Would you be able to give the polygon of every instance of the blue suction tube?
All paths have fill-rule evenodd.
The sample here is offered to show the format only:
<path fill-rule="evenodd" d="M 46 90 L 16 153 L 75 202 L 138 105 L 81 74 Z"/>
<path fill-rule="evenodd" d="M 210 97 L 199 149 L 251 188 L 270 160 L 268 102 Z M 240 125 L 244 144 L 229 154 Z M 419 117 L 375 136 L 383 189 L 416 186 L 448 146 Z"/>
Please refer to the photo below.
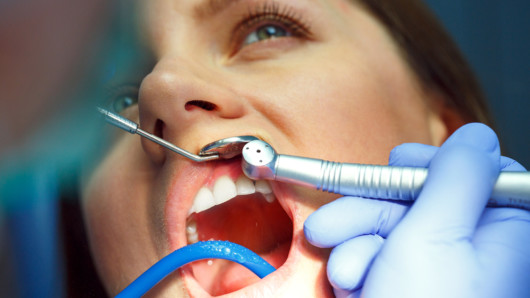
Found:
<path fill-rule="evenodd" d="M 276 270 L 275 268 L 258 255 L 250 250 L 240 245 L 226 241 L 204 241 L 189 245 L 181 248 L 173 252 L 156 263 L 135 280 L 115 297 L 121 298 L 130 297 L 140 297 L 143 295 L 170 273 L 184 265 L 195 261 L 207 259 L 223 259 L 239 263 L 257 275 L 258 277 L 263 278 Z"/>

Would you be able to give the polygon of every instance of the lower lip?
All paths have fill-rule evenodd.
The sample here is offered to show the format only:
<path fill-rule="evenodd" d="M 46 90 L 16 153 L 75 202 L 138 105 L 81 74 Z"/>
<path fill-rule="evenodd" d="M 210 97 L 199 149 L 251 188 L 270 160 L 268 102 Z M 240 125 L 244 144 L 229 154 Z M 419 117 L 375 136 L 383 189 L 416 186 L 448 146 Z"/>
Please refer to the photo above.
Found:
<path fill-rule="evenodd" d="M 299 250 L 295 243 L 301 243 L 295 239 L 293 240 L 287 260 L 281 267 L 261 280 L 239 290 L 220 296 L 214 296 L 217 297 L 223 297 L 227 298 L 232 297 L 271 297 L 283 284 L 288 282 L 288 277 L 292 275 L 292 269 L 299 255 Z M 182 276 L 190 297 L 213 297 L 205 291 L 195 278 L 191 266 L 184 266 L 181 271 Z M 268 256 L 262 256 L 268 261 L 273 264 L 276 263 Z M 240 270 L 240 268 L 234 268 L 234 272 Z M 229 289 L 232 285 L 224 285 Z M 227 270 L 226 274 L 231 274 L 231 272 Z"/>

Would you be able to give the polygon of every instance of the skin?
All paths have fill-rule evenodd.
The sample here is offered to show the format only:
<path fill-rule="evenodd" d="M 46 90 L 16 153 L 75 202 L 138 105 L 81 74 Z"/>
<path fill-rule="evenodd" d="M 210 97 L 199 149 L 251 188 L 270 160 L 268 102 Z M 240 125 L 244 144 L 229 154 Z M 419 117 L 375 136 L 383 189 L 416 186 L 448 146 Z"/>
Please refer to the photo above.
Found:
<path fill-rule="evenodd" d="M 292 36 L 266 40 L 243 46 L 229 42 L 234 35 L 243 40 L 254 28 L 234 34 L 234 29 L 240 17 L 253 7 L 260 6 L 263 1 L 236 1 L 227 8 L 203 19 L 195 14 L 195 6 L 203 1 L 142 0 L 141 15 L 142 37 L 155 55 L 156 65 L 141 83 L 138 105 L 127 109 L 123 115 L 140 123 L 144 130 L 154 132 L 156 120 L 164 121 L 163 138 L 191 152 L 196 152 L 207 143 L 226 137 L 251 134 L 263 138 L 282 154 L 292 154 L 345 162 L 386 164 L 390 150 L 399 143 L 412 142 L 440 145 L 451 132 L 438 106 L 436 94 L 422 88 L 402 58 L 394 43 L 380 24 L 356 4 L 338 0 L 305 0 L 280 2 L 310 25 L 311 37 Z M 120 134 L 111 148 L 86 181 L 83 193 L 85 216 L 96 265 L 109 294 L 114 295 L 157 261 L 177 247 L 185 232 L 181 222 L 176 227 L 168 229 L 167 201 L 172 195 L 170 190 L 190 176 L 200 176 L 201 171 L 216 164 L 195 165 L 179 156 L 132 135 Z M 275 289 L 274 296 L 322 297 L 331 294 L 325 274 L 325 265 L 329 251 L 313 247 L 303 239 L 303 221 L 318 207 L 338 197 L 289 185 L 273 183 L 275 195 L 293 221 L 294 233 L 299 252 L 281 286 Z M 152 295 L 186 296 L 180 277 L 175 273 L 153 291 Z M 187 202 L 202 185 L 186 180 L 183 201 Z M 213 111 L 188 104 L 192 100 L 201 100 L 216 105 Z M 315 287 L 302 286 L 315 283 Z"/>

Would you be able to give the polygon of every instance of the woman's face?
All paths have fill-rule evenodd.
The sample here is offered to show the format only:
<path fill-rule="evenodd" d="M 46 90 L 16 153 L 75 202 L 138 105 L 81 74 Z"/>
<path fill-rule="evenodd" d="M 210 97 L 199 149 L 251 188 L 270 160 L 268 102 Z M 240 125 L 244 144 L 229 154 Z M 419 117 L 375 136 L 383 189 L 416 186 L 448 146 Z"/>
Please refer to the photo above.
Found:
<path fill-rule="evenodd" d="M 230 136 L 253 135 L 266 140 L 280 153 L 347 162 L 385 164 L 392 147 L 405 142 L 440 144 L 447 135 L 444 123 L 431 108 L 432 101 L 416 80 L 383 27 L 359 6 L 344 0 L 295 0 L 273 1 L 251 0 L 141 0 L 141 36 L 154 54 L 156 65 L 140 84 L 139 103 L 124 110 L 124 115 L 140 123 L 142 128 L 195 154 L 208 143 Z M 84 186 L 83 200 L 88 230 L 97 268 L 109 294 L 116 294 L 157 261 L 174 250 L 198 240 L 220 239 L 239 243 L 258 253 L 279 269 L 262 280 L 235 263 L 217 260 L 194 263 L 166 278 L 152 293 L 179 296 L 199 296 L 232 293 L 238 296 L 297 297 L 332 296 L 324 270 L 329 251 L 310 246 L 303 236 L 303 224 L 306 217 L 319 207 L 339 196 L 271 181 L 272 195 L 263 182 L 250 183 L 242 178 L 241 161 L 237 158 L 219 162 L 195 163 L 136 136 L 122 133 Z M 214 206 L 215 202 L 230 200 Z"/>

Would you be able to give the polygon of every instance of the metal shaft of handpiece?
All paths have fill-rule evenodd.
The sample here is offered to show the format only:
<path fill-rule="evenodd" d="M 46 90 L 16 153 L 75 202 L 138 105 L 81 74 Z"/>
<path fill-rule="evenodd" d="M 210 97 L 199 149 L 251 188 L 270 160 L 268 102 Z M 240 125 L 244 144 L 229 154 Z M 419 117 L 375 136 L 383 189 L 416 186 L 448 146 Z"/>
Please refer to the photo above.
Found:
<path fill-rule="evenodd" d="M 106 121 L 111 124 L 132 134 L 137 134 L 168 149 L 183 156 L 196 162 L 202 162 L 207 161 L 219 159 L 219 155 L 214 155 L 200 156 L 193 154 L 170 143 L 163 139 L 149 133 L 139 128 L 138 124 L 128 119 L 98 107 L 98 111 L 104 116 Z"/>
<path fill-rule="evenodd" d="M 275 180 L 306 186 L 329 192 L 345 195 L 384 199 L 412 201 L 416 199 L 422 188 L 428 174 L 428 170 L 424 168 L 402 167 L 341 163 L 332 162 L 316 159 L 285 155 L 276 155 L 273 171 Z M 495 207 L 512 207 L 530 210 L 530 172 L 501 172 L 494 187 L 488 206 Z"/>

